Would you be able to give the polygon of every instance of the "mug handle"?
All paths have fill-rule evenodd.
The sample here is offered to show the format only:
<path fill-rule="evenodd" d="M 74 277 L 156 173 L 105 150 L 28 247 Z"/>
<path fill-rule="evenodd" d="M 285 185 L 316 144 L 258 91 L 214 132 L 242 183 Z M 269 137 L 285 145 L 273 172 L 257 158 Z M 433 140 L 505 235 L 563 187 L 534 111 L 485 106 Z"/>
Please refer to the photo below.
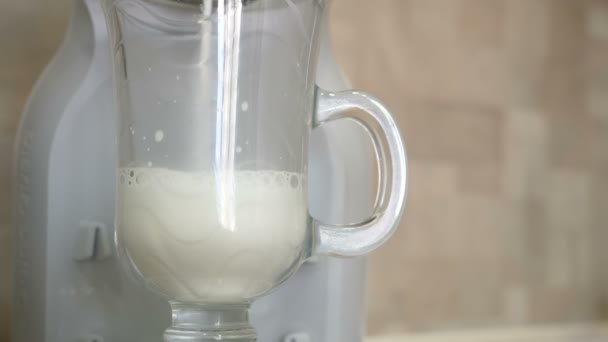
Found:
<path fill-rule="evenodd" d="M 314 128 L 332 121 L 346 118 L 355 120 L 363 126 L 370 135 L 378 161 L 378 182 L 379 190 L 375 202 L 373 214 L 367 219 L 357 224 L 331 225 L 312 219 L 313 229 L 316 235 L 314 254 L 341 256 L 349 257 L 368 254 L 386 242 L 396 230 L 403 214 L 406 201 L 408 177 L 407 172 L 407 157 L 404 145 L 397 126 L 388 109 L 375 98 L 365 93 L 355 91 L 329 92 L 317 88 L 316 95 L 316 110 L 313 122 Z M 388 181 L 390 177 L 390 193 L 386 194 L 389 188 Z M 388 163 L 392 166 L 389 171 Z"/>

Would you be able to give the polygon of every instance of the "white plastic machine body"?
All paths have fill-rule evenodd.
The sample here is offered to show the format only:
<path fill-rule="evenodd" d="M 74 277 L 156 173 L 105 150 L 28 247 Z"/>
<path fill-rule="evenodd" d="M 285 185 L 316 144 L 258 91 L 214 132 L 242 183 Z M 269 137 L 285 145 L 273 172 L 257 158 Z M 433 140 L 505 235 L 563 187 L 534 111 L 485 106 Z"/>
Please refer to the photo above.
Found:
<path fill-rule="evenodd" d="M 104 18 L 99 0 L 74 0 L 74 12 L 64 43 L 36 86 L 23 115 L 16 146 L 16 273 L 14 329 L 14 342 L 107 342 L 162 341 L 162 333 L 169 324 L 169 309 L 165 301 L 150 294 L 125 276 L 117 261 L 113 245 L 116 148 L 113 144 L 116 128 L 110 59 Z M 257 301 L 252 310 L 253 320 L 262 342 L 360 342 L 364 332 L 366 263 L 364 258 L 352 259 L 314 258 L 302 266 L 295 276 L 267 297 Z M 353 221 L 371 211 L 372 196 L 371 171 L 372 153 L 366 134 L 356 124 L 345 122 L 316 130 L 311 140 L 310 207 L 314 215 L 331 222 Z M 332 54 L 329 38 L 328 21 L 325 17 L 318 78 L 320 87 L 330 90 L 339 90 L 346 87 Z"/>

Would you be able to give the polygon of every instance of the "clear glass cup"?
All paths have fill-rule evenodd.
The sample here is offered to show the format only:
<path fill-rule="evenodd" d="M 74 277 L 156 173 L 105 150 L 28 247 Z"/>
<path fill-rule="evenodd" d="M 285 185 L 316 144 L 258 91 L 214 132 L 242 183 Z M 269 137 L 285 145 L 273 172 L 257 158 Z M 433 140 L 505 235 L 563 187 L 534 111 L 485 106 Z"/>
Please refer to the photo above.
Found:
<path fill-rule="evenodd" d="M 323 0 L 104 0 L 112 44 L 119 118 L 119 159 L 117 213 L 117 242 L 121 257 L 138 280 L 170 301 L 173 311 L 173 324 L 165 334 L 165 341 L 213 341 L 219 339 L 235 341 L 255 341 L 255 330 L 248 324 L 247 309 L 252 300 L 269 292 L 293 274 L 304 260 L 314 254 L 353 256 L 369 253 L 389 238 L 401 219 L 406 197 L 406 154 L 397 128 L 390 114 L 382 104 L 369 95 L 359 92 L 329 93 L 315 86 L 319 23 L 328 1 Z M 356 120 L 368 129 L 378 156 L 379 191 L 374 213 L 366 220 L 357 224 L 329 225 L 310 218 L 307 201 L 308 147 L 311 130 L 327 122 L 346 118 Z"/>

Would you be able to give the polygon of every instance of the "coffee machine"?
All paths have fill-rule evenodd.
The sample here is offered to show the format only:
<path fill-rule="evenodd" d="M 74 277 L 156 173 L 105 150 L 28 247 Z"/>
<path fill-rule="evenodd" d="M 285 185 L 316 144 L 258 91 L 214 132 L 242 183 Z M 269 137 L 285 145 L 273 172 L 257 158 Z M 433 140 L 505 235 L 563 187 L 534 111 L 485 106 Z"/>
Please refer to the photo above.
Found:
<path fill-rule="evenodd" d="M 136 340 L 161 341 L 163 331 L 169 324 L 169 311 L 165 302 L 144 290 L 121 271 L 114 245 L 114 172 L 117 158 L 113 139 L 116 135 L 110 54 L 105 20 L 99 0 L 74 0 L 72 19 L 62 46 L 37 83 L 24 112 L 16 143 L 16 267 L 14 309 L 14 342 L 123 342 Z M 364 337 L 366 258 L 346 259 L 313 256 L 292 278 L 271 294 L 256 302 L 252 309 L 253 321 L 262 342 L 358 342 Z M 329 222 L 355 222 L 371 213 L 374 197 L 372 171 L 373 149 L 364 130 L 354 122 L 339 122 L 314 130 L 309 174 L 310 208 L 313 215 Z M 340 90 L 348 87 L 332 55 L 328 18 L 323 20 L 322 39 L 317 78 L 319 85 L 328 90 Z"/>

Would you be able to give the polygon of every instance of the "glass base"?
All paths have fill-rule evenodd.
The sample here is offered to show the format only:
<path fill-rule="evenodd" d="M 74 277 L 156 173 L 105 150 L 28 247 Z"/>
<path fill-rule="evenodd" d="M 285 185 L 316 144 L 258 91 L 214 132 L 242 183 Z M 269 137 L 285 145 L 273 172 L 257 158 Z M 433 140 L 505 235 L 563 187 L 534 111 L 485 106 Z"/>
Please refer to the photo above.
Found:
<path fill-rule="evenodd" d="M 165 331 L 164 338 L 164 342 L 207 342 L 218 341 L 241 342 L 253 342 L 257 341 L 257 335 L 255 329 L 249 324 L 249 305 L 199 305 L 187 304 L 176 302 L 170 302 L 172 313 L 172 326 Z"/>

